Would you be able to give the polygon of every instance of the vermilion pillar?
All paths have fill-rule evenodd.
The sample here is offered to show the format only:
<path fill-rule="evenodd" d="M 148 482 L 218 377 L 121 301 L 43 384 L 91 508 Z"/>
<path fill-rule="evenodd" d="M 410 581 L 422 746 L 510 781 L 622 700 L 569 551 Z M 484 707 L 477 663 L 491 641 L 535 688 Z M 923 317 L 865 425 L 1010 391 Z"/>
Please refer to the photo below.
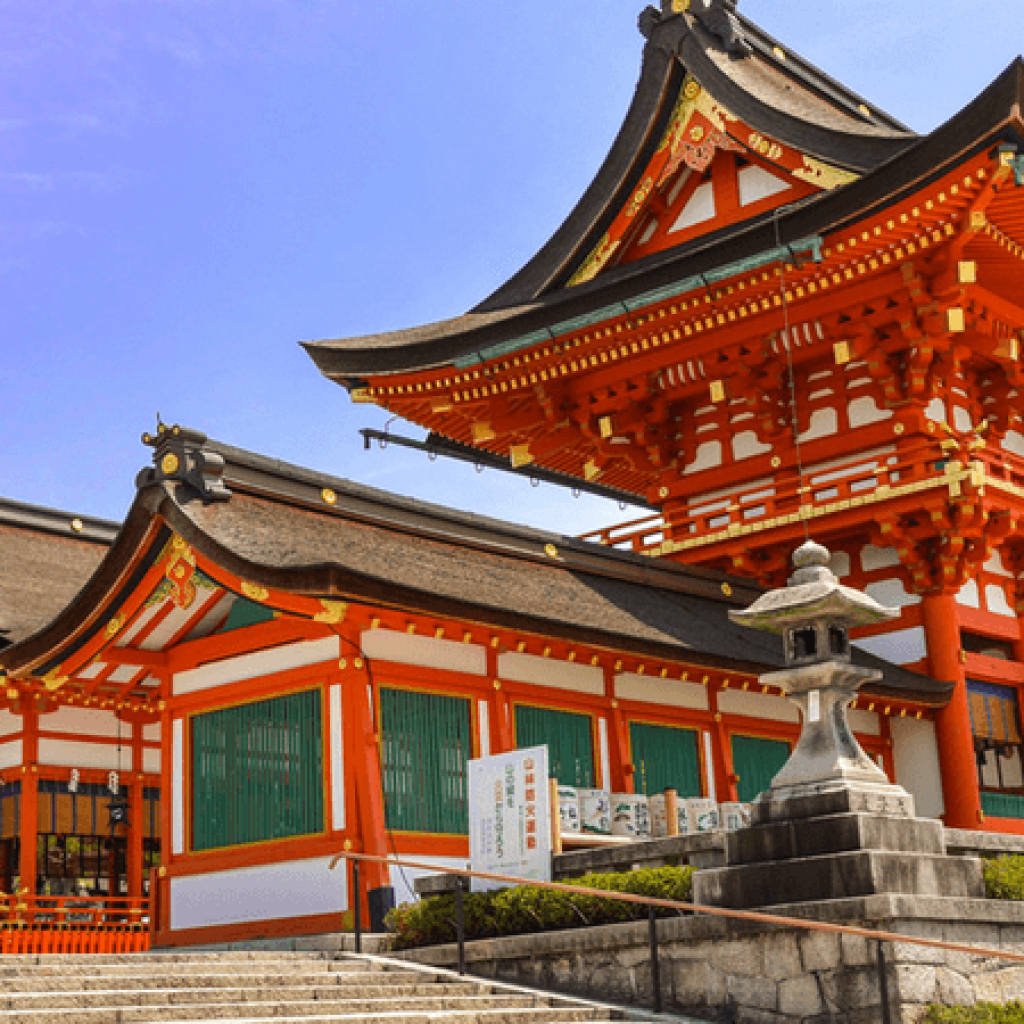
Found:
<path fill-rule="evenodd" d="M 926 637 L 930 673 L 937 679 L 956 684 L 950 703 L 937 716 L 937 739 L 945 805 L 944 821 L 948 827 L 978 828 L 983 820 L 966 685 L 966 678 L 961 658 L 959 615 L 955 596 L 950 594 L 925 595 L 922 602 L 922 619 Z"/>
<path fill-rule="evenodd" d="M 20 854 L 19 865 L 20 887 L 35 894 L 38 869 L 37 844 L 38 828 L 38 713 L 34 708 L 26 707 L 22 712 L 23 728 L 23 772 L 21 782 L 20 826 Z M 23 698 L 27 704 L 29 698 Z"/>

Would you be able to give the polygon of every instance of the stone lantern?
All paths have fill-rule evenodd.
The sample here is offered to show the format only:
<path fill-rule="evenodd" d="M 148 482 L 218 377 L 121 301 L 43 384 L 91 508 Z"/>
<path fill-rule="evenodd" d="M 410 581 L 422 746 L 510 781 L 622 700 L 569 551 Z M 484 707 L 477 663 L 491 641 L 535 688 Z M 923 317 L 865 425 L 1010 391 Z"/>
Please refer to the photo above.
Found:
<path fill-rule="evenodd" d="M 751 826 L 726 834 L 726 866 L 694 873 L 694 903 L 741 908 L 863 898 L 880 893 L 976 898 L 985 894 L 980 863 L 975 858 L 946 856 L 942 822 L 915 818 L 913 797 L 889 778 L 862 750 L 848 723 L 847 711 L 862 684 L 881 681 L 883 673 L 851 664 L 849 628 L 892 620 L 899 610 L 881 606 L 865 594 L 841 585 L 829 568 L 829 551 L 810 541 L 794 554 L 795 571 L 786 587 L 764 594 L 748 609 L 729 613 L 735 623 L 783 635 L 786 669 L 761 676 L 761 683 L 780 688 L 804 714 L 801 734 L 791 756 L 771 784 L 751 805 Z"/>
<path fill-rule="evenodd" d="M 760 677 L 762 683 L 779 688 L 802 710 L 802 733 L 789 761 L 774 779 L 769 790 L 755 801 L 754 821 L 777 820 L 788 812 L 783 803 L 847 787 L 852 783 L 882 799 L 881 805 L 874 801 L 873 810 L 913 814 L 912 799 L 902 788 L 891 785 L 882 769 L 865 754 L 848 724 L 847 711 L 862 684 L 881 680 L 882 672 L 852 665 L 848 630 L 898 618 L 900 609 L 884 607 L 864 593 L 841 585 L 829 568 L 830 554 L 826 548 L 809 540 L 792 556 L 795 570 L 786 587 L 766 593 L 749 608 L 729 613 L 735 623 L 783 635 L 786 669 Z"/>

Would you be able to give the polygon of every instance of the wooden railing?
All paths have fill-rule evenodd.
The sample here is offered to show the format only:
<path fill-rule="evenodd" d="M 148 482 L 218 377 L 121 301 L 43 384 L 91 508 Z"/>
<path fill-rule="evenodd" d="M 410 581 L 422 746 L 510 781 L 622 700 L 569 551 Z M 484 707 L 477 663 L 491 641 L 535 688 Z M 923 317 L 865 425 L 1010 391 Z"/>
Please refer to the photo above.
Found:
<path fill-rule="evenodd" d="M 745 528 L 756 532 L 770 527 L 782 517 L 799 515 L 801 507 L 809 507 L 818 515 L 880 500 L 918 489 L 949 484 L 951 478 L 947 469 L 952 459 L 959 464 L 958 475 L 968 476 L 968 461 L 981 465 L 990 482 L 1024 490 L 1024 459 L 999 448 L 944 451 L 937 439 L 898 451 L 867 452 L 838 462 L 806 466 L 803 483 L 791 473 L 781 479 L 770 471 L 760 481 L 744 483 L 718 490 L 709 496 L 692 495 L 688 502 L 688 514 L 676 515 L 670 525 L 658 514 L 583 534 L 580 539 L 639 553 L 657 551 L 665 541 L 680 543 L 710 543 Z"/>
<path fill-rule="evenodd" d="M 143 897 L 104 897 L 36 896 L 25 893 L 0 894 L 0 954 L 80 953 L 85 954 L 146 952 L 150 944 L 149 900 Z"/>

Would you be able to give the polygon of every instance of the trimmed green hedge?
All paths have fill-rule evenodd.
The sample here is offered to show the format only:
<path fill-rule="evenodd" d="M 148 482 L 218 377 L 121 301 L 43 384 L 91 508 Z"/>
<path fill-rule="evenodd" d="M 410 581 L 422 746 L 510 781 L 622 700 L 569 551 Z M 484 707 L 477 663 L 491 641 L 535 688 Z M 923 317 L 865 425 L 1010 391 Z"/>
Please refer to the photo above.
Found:
<path fill-rule="evenodd" d="M 1024 855 L 1005 855 L 985 862 L 983 868 L 987 896 L 992 899 L 1011 900 L 1024 900 Z"/>
<path fill-rule="evenodd" d="M 1024 1003 L 1015 1001 L 1005 1005 L 985 1003 L 970 1007 L 953 1007 L 931 1006 L 923 1024 L 1024 1024 Z"/>
<path fill-rule="evenodd" d="M 586 894 L 567 893 L 533 886 L 520 886 L 493 892 L 464 895 L 465 931 L 467 939 L 523 934 L 627 921 L 647 917 L 645 906 Z M 392 949 L 401 950 L 456 941 L 455 895 L 446 895 L 400 906 L 389 912 L 385 923 L 392 934 Z M 589 874 L 564 883 L 585 888 L 621 892 L 683 902 L 691 901 L 693 868 L 688 867 L 663 867 L 621 873 Z M 671 914 L 670 910 L 658 908 L 659 917 Z"/>

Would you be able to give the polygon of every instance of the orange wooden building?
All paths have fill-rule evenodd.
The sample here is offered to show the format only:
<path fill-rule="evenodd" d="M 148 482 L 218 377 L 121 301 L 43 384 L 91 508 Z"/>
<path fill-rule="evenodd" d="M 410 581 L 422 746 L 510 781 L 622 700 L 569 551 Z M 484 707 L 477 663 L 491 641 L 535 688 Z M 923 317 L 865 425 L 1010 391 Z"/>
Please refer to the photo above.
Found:
<path fill-rule="evenodd" d="M 985 92 L 930 135 L 918 136 L 765 34 L 724 0 L 669 0 L 642 13 L 643 67 L 633 104 L 606 161 L 572 213 L 535 258 L 473 311 L 454 320 L 386 335 L 309 343 L 317 367 L 353 395 L 434 431 L 434 442 L 474 446 L 516 467 L 535 466 L 633 493 L 659 509 L 650 519 L 596 536 L 664 563 L 717 568 L 778 587 L 785 575 L 787 554 L 810 532 L 835 553 L 835 568 L 843 580 L 904 611 L 899 621 L 858 639 L 861 647 L 955 685 L 954 698 L 936 717 L 944 818 L 949 825 L 1024 832 L 1020 690 L 1024 677 L 1020 613 L 1024 606 L 1024 410 L 1021 342 L 1024 335 L 1024 65 L 1018 59 Z"/>
<path fill-rule="evenodd" d="M 760 591 L 741 579 L 412 501 L 238 450 L 175 426 L 148 440 L 157 450 L 123 526 L 73 600 L 0 652 L 5 678 L 0 715 L 0 754 L 9 800 L 18 804 L 16 859 L 6 884 L 54 876 L 47 854 L 53 809 L 68 804 L 72 771 L 93 783 L 89 730 L 102 732 L 107 758 L 115 753 L 109 737 L 124 728 L 132 766 L 121 777 L 129 798 L 126 888 L 141 893 L 146 879 L 146 794 L 158 792 L 159 865 L 152 894 L 156 943 L 180 944 L 333 930 L 350 917 L 349 879 L 327 865 L 344 847 L 381 855 L 412 854 L 438 866 L 464 864 L 467 854 L 466 760 L 546 742 L 556 774 L 565 783 L 653 793 L 671 785 L 687 796 L 750 799 L 768 784 L 798 735 L 798 713 L 784 697 L 759 685 L 758 675 L 783 663 L 777 642 L 729 623 L 728 609 L 748 605 Z M 863 694 L 850 718 L 864 747 L 913 792 L 924 814 L 938 807 L 932 715 L 948 700 L 951 687 L 861 653 L 860 662 L 884 669 L 885 681 Z M 37 563 L 52 562 L 62 545 L 77 544 L 73 520 L 50 513 L 46 536 L 30 524 L 6 523 L 0 537 L 10 550 L 38 541 Z M 390 880 L 401 900 L 410 893 L 411 873 L 392 869 Z M 387 873 L 366 871 L 365 886 L 372 891 L 387 883 Z M 20 568 L 26 588 L 42 573 L 23 560 Z"/>

